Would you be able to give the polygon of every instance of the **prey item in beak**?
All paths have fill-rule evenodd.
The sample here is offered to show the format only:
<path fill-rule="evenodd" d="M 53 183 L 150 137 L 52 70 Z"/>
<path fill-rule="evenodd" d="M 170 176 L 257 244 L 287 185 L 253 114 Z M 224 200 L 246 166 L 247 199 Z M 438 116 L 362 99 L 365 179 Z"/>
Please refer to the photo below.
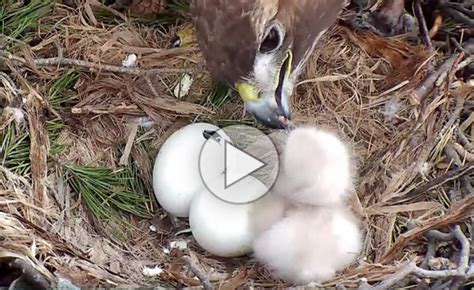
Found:
<path fill-rule="evenodd" d="M 268 127 L 278 129 L 285 129 L 289 125 L 291 118 L 291 112 L 290 99 L 292 91 L 292 85 L 290 81 L 290 76 L 292 65 L 292 55 L 291 51 L 287 51 L 285 58 L 275 78 L 275 85 L 273 90 L 263 91 L 258 89 L 255 85 L 248 83 L 241 83 L 235 86 L 237 90 L 245 103 L 246 107 L 256 119 L 258 121 Z"/>

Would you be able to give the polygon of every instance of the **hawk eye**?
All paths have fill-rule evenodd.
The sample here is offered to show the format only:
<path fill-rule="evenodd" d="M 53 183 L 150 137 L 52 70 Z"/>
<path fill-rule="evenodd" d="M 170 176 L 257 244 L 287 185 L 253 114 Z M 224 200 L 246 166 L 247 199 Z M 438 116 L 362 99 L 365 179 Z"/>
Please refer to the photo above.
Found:
<path fill-rule="evenodd" d="M 260 46 L 259 52 L 264 53 L 272 52 L 273 51 L 277 49 L 281 46 L 283 38 L 282 35 L 283 34 L 279 28 L 278 26 L 273 26 L 268 32 Z"/>

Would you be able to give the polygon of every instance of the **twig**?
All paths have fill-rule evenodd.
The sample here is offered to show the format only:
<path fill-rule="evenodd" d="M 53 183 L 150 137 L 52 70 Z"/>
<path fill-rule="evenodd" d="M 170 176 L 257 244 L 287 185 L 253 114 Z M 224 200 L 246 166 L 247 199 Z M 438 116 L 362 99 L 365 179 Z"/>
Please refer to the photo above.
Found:
<path fill-rule="evenodd" d="M 461 181 L 462 181 L 461 185 L 461 189 L 463 193 L 464 191 L 464 196 L 473 195 L 474 195 L 474 188 L 471 182 L 471 178 L 467 176 L 464 176 Z"/>
<path fill-rule="evenodd" d="M 453 234 L 451 233 L 447 234 L 436 230 L 429 230 L 425 235 L 428 239 L 427 251 L 426 252 L 425 257 L 420 267 L 425 268 L 428 264 L 431 258 L 435 256 L 437 248 L 437 242 L 438 240 L 447 241 L 452 240 L 453 236 Z"/>
<path fill-rule="evenodd" d="M 370 288 L 368 289 L 377 290 L 381 290 L 390 289 L 400 281 L 402 280 L 413 272 L 413 266 L 417 267 L 416 266 L 416 262 L 412 260 L 412 262 L 407 263 L 401 267 L 398 271 L 384 280 L 376 286 Z"/>
<path fill-rule="evenodd" d="M 474 25 L 474 12 L 469 9 L 464 7 L 462 4 L 456 3 L 451 2 L 446 0 L 440 0 L 439 2 L 439 6 L 443 12 L 444 12 L 458 22 L 466 24 L 469 27 L 473 27 Z"/>
<path fill-rule="evenodd" d="M 196 276 L 201 282 L 205 290 L 214 290 L 214 288 L 209 279 L 207 275 L 199 264 L 199 261 L 197 261 L 197 257 L 192 253 L 191 252 L 189 256 L 184 256 L 183 258 L 189 267 L 189 268 Z"/>
<path fill-rule="evenodd" d="M 99 115 L 104 114 L 114 114 L 119 113 L 133 115 L 137 115 L 142 112 L 137 105 L 120 105 L 116 106 L 112 105 L 97 105 L 88 105 L 81 107 L 75 107 L 71 108 L 71 114 L 89 114 L 91 113 Z"/>
<path fill-rule="evenodd" d="M 474 153 L 471 153 L 465 148 L 461 145 L 457 143 L 456 143 L 453 145 L 455 150 L 456 150 L 458 154 L 462 156 L 462 158 L 468 161 L 469 162 L 474 162 Z"/>
<path fill-rule="evenodd" d="M 440 79 L 443 75 L 443 81 L 447 77 L 448 73 L 452 68 L 458 59 L 460 55 L 458 54 L 454 54 L 446 60 L 439 68 L 432 73 L 413 91 L 412 96 L 413 100 L 418 104 L 420 104 L 422 99 L 423 99 L 433 90 L 438 79 Z"/>
<path fill-rule="evenodd" d="M 452 142 L 450 142 L 445 146 L 444 151 L 448 158 L 453 162 L 456 167 L 461 167 L 463 162 L 462 161 L 457 151 L 457 150 L 454 149 L 454 146 Z"/>
<path fill-rule="evenodd" d="M 444 149 L 447 156 L 454 164 L 458 168 L 462 167 L 462 166 L 465 161 L 470 162 L 474 162 L 474 154 L 469 153 L 464 147 L 457 143 L 453 142 L 449 142 Z M 465 175 L 460 178 L 461 184 L 463 192 L 467 194 L 471 193 L 473 190 L 471 182 L 469 175 Z M 462 199 L 462 191 L 455 191 L 455 195 L 451 196 L 451 200 L 458 200 Z"/>
<path fill-rule="evenodd" d="M 414 12 L 419 24 L 420 32 L 422 40 L 425 46 L 431 51 L 433 50 L 433 47 L 431 42 L 430 33 L 427 27 L 426 21 L 422 10 L 420 0 L 415 0 L 414 7 Z"/>
<path fill-rule="evenodd" d="M 128 163 L 128 161 L 131 151 L 133 145 L 138 131 L 138 124 L 135 124 L 133 123 L 129 125 L 130 133 L 129 131 L 129 136 L 122 156 L 120 159 L 119 164 L 122 165 L 127 165 Z"/>
<path fill-rule="evenodd" d="M 464 131 L 468 130 L 468 129 L 474 122 L 474 111 L 472 111 L 467 119 L 462 123 L 459 126 L 460 131 Z M 466 109 L 470 110 L 469 107 L 474 108 L 474 102 L 467 101 L 466 104 L 467 104 Z"/>
<path fill-rule="evenodd" d="M 461 62 L 457 65 L 456 70 L 458 71 L 466 67 L 472 63 L 474 62 L 474 55 L 472 55 L 468 57 L 463 61 Z"/>
<path fill-rule="evenodd" d="M 458 127 L 456 131 L 457 141 L 462 145 L 463 145 L 466 150 L 472 153 L 474 153 L 474 144 L 472 143 L 471 142 L 462 131 L 460 127 Z"/>
<path fill-rule="evenodd" d="M 460 2 L 465 2 L 463 3 L 455 3 L 454 1 L 440 0 L 440 5 L 443 6 L 452 8 L 459 11 L 464 14 L 472 18 L 474 18 L 474 11 L 472 11 L 472 6 L 474 5 L 472 1 L 473 0 L 465 0 Z"/>
<path fill-rule="evenodd" d="M 106 71 L 118 73 L 124 73 L 134 75 L 142 75 L 155 74 L 191 72 L 195 69 L 187 68 L 163 68 L 149 69 L 131 68 L 119 66 L 110 65 L 106 64 L 94 63 L 82 60 L 67 58 L 54 57 L 52 58 L 37 58 L 33 59 L 33 64 L 37 66 L 67 66 L 79 67 L 84 68 L 89 70 Z M 18 62 L 24 65 L 29 65 L 28 61 L 23 58 L 15 56 L 3 50 L 0 50 L 0 57 L 8 59 L 15 62 Z"/>
<path fill-rule="evenodd" d="M 454 235 L 457 240 L 461 243 L 461 248 L 459 264 L 458 270 L 463 273 L 467 274 L 469 270 L 470 266 L 469 267 L 470 249 L 470 244 L 469 239 L 465 236 L 460 227 L 460 226 L 456 225 L 454 231 Z"/>
<path fill-rule="evenodd" d="M 410 275 L 415 275 L 421 278 L 441 279 L 452 278 L 459 278 L 464 281 L 471 277 L 471 268 L 469 266 L 470 244 L 468 239 L 461 230 L 460 226 L 456 225 L 451 235 L 432 231 L 430 235 L 443 239 L 451 238 L 452 241 L 453 237 L 461 243 L 461 248 L 459 261 L 457 269 L 439 270 L 427 270 L 417 266 L 415 259 L 405 264 L 396 272 L 377 285 L 370 288 L 379 290 L 386 289 L 391 289 L 401 281 Z"/>

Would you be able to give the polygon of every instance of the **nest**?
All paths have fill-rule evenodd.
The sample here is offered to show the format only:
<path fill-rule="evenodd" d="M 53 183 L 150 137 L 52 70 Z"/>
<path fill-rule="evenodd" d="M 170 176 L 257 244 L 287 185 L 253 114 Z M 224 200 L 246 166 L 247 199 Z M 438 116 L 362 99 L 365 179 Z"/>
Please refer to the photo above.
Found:
<path fill-rule="evenodd" d="M 171 133 L 190 122 L 201 120 L 221 125 L 248 124 L 258 126 L 243 110 L 240 101 L 223 85 L 214 83 L 205 68 L 195 42 L 180 48 L 168 48 L 176 32 L 187 27 L 187 23 L 169 25 L 165 28 L 131 20 L 122 13 L 93 1 L 86 1 L 75 8 L 46 1 L 31 1 L 29 5 L 40 25 L 33 30 L 21 31 L 22 42 L 5 37 L 0 51 L 2 119 L 0 126 L 2 139 L 0 174 L 0 269 L 18 263 L 23 270 L 41 274 L 36 286 L 71 282 L 81 287 L 168 286 L 196 286 L 214 284 L 229 290 L 240 286 L 285 287 L 284 283 L 273 278 L 269 272 L 250 257 L 224 259 L 210 256 L 194 242 L 185 222 L 171 220 L 155 201 L 151 184 L 152 163 L 161 145 Z M 416 273 L 416 262 L 431 253 L 434 260 L 438 254 L 429 252 L 431 234 L 451 231 L 462 242 L 443 246 L 452 250 L 466 239 L 474 210 L 471 181 L 474 173 L 473 85 L 455 76 L 465 57 L 462 53 L 450 55 L 435 53 L 400 38 L 389 38 L 370 33 L 359 34 L 342 26 L 336 26 L 324 36 L 307 65 L 293 99 L 295 124 L 309 124 L 333 129 L 351 145 L 357 170 L 357 191 L 352 200 L 353 209 L 364 220 L 364 250 L 352 266 L 324 285 L 354 287 L 368 284 L 390 285 L 392 274 L 398 275 L 410 265 L 410 273 Z M 188 95 L 175 97 L 174 89 L 184 75 L 191 75 L 194 79 Z M 124 67 L 121 62 L 131 54 L 137 55 L 136 67 Z M 430 85 L 433 89 L 425 92 L 419 89 Z M 457 256 L 448 256 L 457 265 Z M 440 265 L 438 271 L 452 269 Z M 11 273 L 11 282 L 18 277 Z"/>

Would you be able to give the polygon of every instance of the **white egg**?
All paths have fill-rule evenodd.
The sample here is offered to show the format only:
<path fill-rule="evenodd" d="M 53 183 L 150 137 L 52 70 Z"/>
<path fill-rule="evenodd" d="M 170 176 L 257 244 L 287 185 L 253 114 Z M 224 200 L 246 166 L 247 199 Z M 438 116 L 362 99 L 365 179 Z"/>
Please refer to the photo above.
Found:
<path fill-rule="evenodd" d="M 238 257 L 250 253 L 252 249 L 252 245 L 255 235 L 252 221 L 254 206 L 252 203 L 246 204 L 238 204 L 230 203 L 218 198 L 206 189 L 197 194 L 191 205 L 189 220 L 192 233 L 195 239 L 200 246 L 212 254 L 223 257 Z M 246 178 L 239 182 L 238 186 L 232 186 L 228 188 L 226 194 L 246 194 L 246 191 L 250 192 L 255 190 L 255 188 L 265 187 L 265 185 L 257 179 L 251 176 L 247 176 Z"/>
<path fill-rule="evenodd" d="M 195 194 L 200 191 L 204 187 L 199 170 L 199 158 L 202 146 L 207 141 L 203 134 L 204 130 L 220 130 L 217 126 L 206 123 L 195 123 L 184 127 L 173 133 L 162 146 L 155 161 L 153 172 L 153 188 L 158 202 L 167 212 L 177 217 L 188 217 L 191 202 Z"/>

